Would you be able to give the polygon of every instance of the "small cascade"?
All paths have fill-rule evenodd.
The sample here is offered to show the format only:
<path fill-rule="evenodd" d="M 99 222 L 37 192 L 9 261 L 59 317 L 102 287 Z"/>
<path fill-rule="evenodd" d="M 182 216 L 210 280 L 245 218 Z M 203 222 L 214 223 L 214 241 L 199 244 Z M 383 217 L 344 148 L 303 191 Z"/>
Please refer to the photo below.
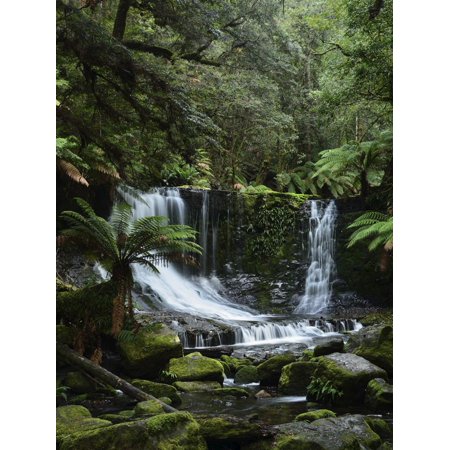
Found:
<path fill-rule="evenodd" d="M 310 261 L 310 265 L 308 269 L 305 286 L 305 293 L 301 298 L 300 302 L 295 311 L 296 313 L 307 314 L 316 314 L 322 311 L 328 306 L 332 292 L 331 283 L 335 274 L 334 252 L 335 242 L 335 225 L 337 214 L 335 202 L 331 201 L 327 204 L 321 201 L 314 201 L 311 202 L 310 228 L 308 238 Z"/>

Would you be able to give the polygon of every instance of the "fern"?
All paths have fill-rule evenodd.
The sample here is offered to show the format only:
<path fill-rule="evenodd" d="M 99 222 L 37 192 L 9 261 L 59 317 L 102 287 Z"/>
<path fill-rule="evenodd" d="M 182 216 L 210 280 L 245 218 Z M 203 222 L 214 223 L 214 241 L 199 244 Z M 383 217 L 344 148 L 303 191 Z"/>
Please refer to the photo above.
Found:
<path fill-rule="evenodd" d="M 374 211 L 369 211 L 360 216 L 352 223 L 348 227 L 348 229 L 357 229 L 351 234 L 346 247 L 351 247 L 358 243 L 365 241 L 368 241 L 368 247 L 369 251 L 373 251 L 383 246 L 385 250 L 391 250 L 393 247 L 393 218 L 385 214 Z"/>

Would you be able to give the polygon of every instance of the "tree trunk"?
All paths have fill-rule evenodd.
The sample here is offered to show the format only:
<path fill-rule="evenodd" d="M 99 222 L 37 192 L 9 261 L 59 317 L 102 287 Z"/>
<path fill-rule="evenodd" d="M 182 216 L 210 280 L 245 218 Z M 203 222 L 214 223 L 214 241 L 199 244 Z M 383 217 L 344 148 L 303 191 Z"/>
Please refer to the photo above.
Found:
<path fill-rule="evenodd" d="M 123 38 L 125 32 L 127 16 L 131 4 L 131 0 L 119 0 L 119 2 L 113 29 L 113 37 L 121 41 Z"/>
<path fill-rule="evenodd" d="M 73 366 L 87 373 L 92 377 L 101 381 L 111 386 L 116 389 L 120 389 L 125 394 L 139 401 L 154 400 L 160 404 L 167 413 L 178 412 L 176 409 L 168 405 L 156 398 L 144 392 L 117 376 L 100 366 L 95 364 L 88 359 L 80 355 L 66 345 L 57 343 L 56 345 L 57 355 Z"/>

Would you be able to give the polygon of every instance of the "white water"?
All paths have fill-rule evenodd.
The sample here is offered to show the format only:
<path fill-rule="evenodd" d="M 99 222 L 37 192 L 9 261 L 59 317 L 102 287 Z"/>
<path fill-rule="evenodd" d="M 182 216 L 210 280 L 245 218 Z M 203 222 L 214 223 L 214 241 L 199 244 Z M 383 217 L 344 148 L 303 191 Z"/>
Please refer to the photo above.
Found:
<path fill-rule="evenodd" d="M 305 287 L 305 293 L 301 298 L 300 302 L 295 311 L 296 313 L 307 314 L 316 314 L 322 311 L 328 306 L 332 292 L 331 283 L 335 274 L 334 251 L 335 241 L 334 237 L 337 212 L 335 202 L 331 200 L 326 206 L 323 202 L 315 201 L 311 201 L 311 209 L 309 239 L 310 264 L 307 275 Z"/>

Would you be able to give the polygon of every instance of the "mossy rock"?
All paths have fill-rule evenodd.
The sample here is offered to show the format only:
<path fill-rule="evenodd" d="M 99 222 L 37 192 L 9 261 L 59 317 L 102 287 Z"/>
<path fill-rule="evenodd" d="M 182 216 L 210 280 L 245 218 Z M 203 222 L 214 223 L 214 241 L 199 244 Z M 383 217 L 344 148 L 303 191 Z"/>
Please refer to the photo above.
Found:
<path fill-rule="evenodd" d="M 279 433 L 274 444 L 273 448 L 279 450 L 359 450 L 363 448 L 374 450 L 378 449 L 382 442 L 380 437 L 369 427 L 361 415 L 347 415 L 345 416 L 328 418 L 316 420 L 310 423 L 306 422 L 297 422 L 289 423 L 277 426 L 276 428 Z"/>
<path fill-rule="evenodd" d="M 251 441 L 259 439 L 262 435 L 261 426 L 258 424 L 250 422 L 246 419 L 225 415 L 218 416 L 211 417 L 201 416 L 196 416 L 196 419 L 200 426 L 200 431 L 202 435 L 206 440 L 209 446 L 213 449 L 215 444 L 232 443 L 238 443 Z"/>
<path fill-rule="evenodd" d="M 306 349 L 308 350 L 304 350 L 301 356 L 300 360 L 303 361 L 310 361 L 314 356 L 314 350 L 310 349 Z"/>
<path fill-rule="evenodd" d="M 362 325 L 366 327 L 374 325 L 386 325 L 393 326 L 393 311 L 380 311 L 378 312 L 371 313 L 359 320 Z"/>
<path fill-rule="evenodd" d="M 344 341 L 341 339 L 333 339 L 327 342 L 316 346 L 313 351 L 313 356 L 315 357 L 322 356 L 337 352 L 343 352 L 344 350 Z"/>
<path fill-rule="evenodd" d="M 366 391 L 365 400 L 365 404 L 371 408 L 378 410 L 392 410 L 393 406 L 393 386 L 389 384 L 383 379 L 379 378 L 370 381 L 367 386 Z"/>
<path fill-rule="evenodd" d="M 164 403 L 168 405 L 172 405 L 173 402 L 172 401 L 169 397 L 159 397 L 158 399 Z"/>
<path fill-rule="evenodd" d="M 57 293 L 64 292 L 72 292 L 77 290 L 77 287 L 69 283 L 64 282 L 63 280 L 57 277 L 56 278 L 56 291 Z"/>
<path fill-rule="evenodd" d="M 218 360 L 223 367 L 226 377 L 232 377 L 234 373 L 231 369 L 229 365 L 229 364 L 224 361 L 220 360 Z"/>
<path fill-rule="evenodd" d="M 238 398 L 247 398 L 251 395 L 245 389 L 239 388 L 219 388 L 212 391 L 212 394 L 216 396 L 232 396 Z"/>
<path fill-rule="evenodd" d="M 182 355 L 182 346 L 179 338 L 177 334 L 165 325 L 161 323 L 156 323 L 151 326 L 141 329 L 132 340 L 118 341 L 118 347 L 125 372 L 132 376 L 144 377 L 153 379 L 158 377 L 171 358 L 175 358 Z"/>
<path fill-rule="evenodd" d="M 63 325 L 56 325 L 56 341 L 61 344 L 65 344 L 71 347 L 73 346 L 73 343 L 77 332 L 75 328 Z"/>
<path fill-rule="evenodd" d="M 91 380 L 87 376 L 80 372 L 68 372 L 64 378 L 63 385 L 69 387 L 71 393 L 79 394 L 92 393 L 96 391 L 96 384 Z"/>
<path fill-rule="evenodd" d="M 167 397 L 171 400 L 173 405 L 177 405 L 181 404 L 181 398 L 178 393 L 176 387 L 166 384 L 154 382 L 148 380 L 134 379 L 130 383 L 144 392 L 153 396 L 157 398 L 163 397 Z"/>
<path fill-rule="evenodd" d="M 185 382 L 179 381 L 174 383 L 175 388 L 182 392 L 207 392 L 216 390 L 221 388 L 221 384 L 216 381 L 201 381 Z"/>
<path fill-rule="evenodd" d="M 161 414 L 151 418 L 113 425 L 100 429 L 77 433 L 65 437 L 61 443 L 60 450 L 180 450 L 207 450 L 206 442 L 199 432 L 200 428 L 198 424 L 189 413 L 182 412 L 167 414 Z"/>
<path fill-rule="evenodd" d="M 230 370 L 230 375 L 234 375 L 242 366 L 251 365 L 252 365 L 252 361 L 250 359 L 246 358 L 241 358 L 243 359 L 233 357 L 226 355 L 222 355 L 220 358 L 221 361 L 225 362 L 228 366 Z"/>
<path fill-rule="evenodd" d="M 380 378 L 386 379 L 387 375 L 384 370 L 361 357 L 353 354 L 341 353 L 332 353 L 334 354 L 319 357 L 314 359 L 317 364 L 317 368 L 314 373 L 314 378 L 320 379 L 325 383 L 329 381 L 334 388 L 343 394 L 334 400 L 334 404 L 345 405 L 360 404 L 363 402 L 366 388 L 371 379 Z M 312 400 L 317 400 L 314 396 L 310 396 Z"/>
<path fill-rule="evenodd" d="M 63 406 L 56 408 L 56 436 L 58 442 L 66 436 L 76 433 L 99 428 L 108 426 L 112 424 L 110 421 L 97 418 L 92 418 L 91 414 L 87 408 L 77 405 L 70 405 L 66 406 Z"/>
<path fill-rule="evenodd" d="M 174 358 L 170 360 L 168 367 L 169 372 L 177 376 L 177 381 L 216 381 L 222 384 L 225 377 L 223 367 L 221 363 L 214 359 L 202 356 L 200 353 L 196 352 L 180 358 Z"/>
<path fill-rule="evenodd" d="M 270 358 L 257 366 L 258 376 L 259 377 L 261 386 L 277 386 L 280 378 L 283 367 L 295 361 L 296 357 L 291 354 L 284 354 L 282 355 L 277 355 Z"/>
<path fill-rule="evenodd" d="M 366 422 L 373 431 L 378 434 L 381 438 L 385 440 L 392 440 L 393 432 L 391 426 L 384 420 L 380 418 L 366 416 L 365 419 Z"/>
<path fill-rule="evenodd" d="M 346 346 L 346 350 L 364 358 L 387 371 L 390 378 L 392 378 L 393 372 L 393 330 L 391 326 L 373 325 L 362 329 L 351 335 Z"/>
<path fill-rule="evenodd" d="M 234 382 L 238 384 L 246 384 L 255 382 L 259 382 L 260 380 L 257 368 L 254 366 L 249 366 L 244 366 L 239 369 L 236 373 L 235 375 Z"/>
<path fill-rule="evenodd" d="M 128 422 L 131 420 L 130 418 L 120 414 L 108 413 L 107 414 L 103 414 L 98 417 L 100 419 L 106 420 L 111 422 L 113 424 Z M 134 410 L 133 413 L 134 415 Z"/>
<path fill-rule="evenodd" d="M 313 374 L 317 367 L 317 363 L 312 361 L 299 361 L 283 366 L 278 387 L 280 392 L 284 394 L 301 395 L 305 395 Z"/>
<path fill-rule="evenodd" d="M 158 402 L 155 400 L 148 400 L 137 403 L 134 409 L 135 413 L 134 415 L 137 417 L 151 415 L 163 414 L 164 412 L 163 406 Z"/>
<path fill-rule="evenodd" d="M 336 417 L 336 415 L 333 411 L 326 409 L 319 409 L 319 410 L 302 413 L 296 416 L 295 421 L 301 421 L 312 422 L 319 419 L 327 418 L 332 417 Z"/>

